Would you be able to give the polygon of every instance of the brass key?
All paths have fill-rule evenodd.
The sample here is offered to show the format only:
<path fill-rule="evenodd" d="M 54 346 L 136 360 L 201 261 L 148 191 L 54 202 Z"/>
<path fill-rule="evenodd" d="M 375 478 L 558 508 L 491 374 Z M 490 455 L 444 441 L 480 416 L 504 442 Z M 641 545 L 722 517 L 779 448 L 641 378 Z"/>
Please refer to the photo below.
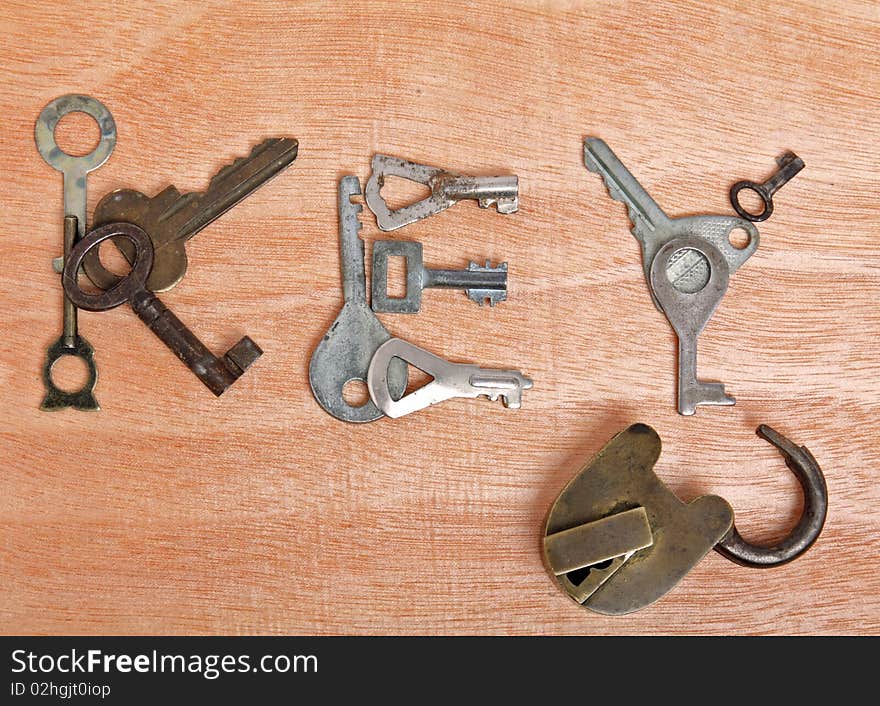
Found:
<path fill-rule="evenodd" d="M 137 225 L 148 234 L 153 243 L 154 265 L 145 286 L 153 292 L 168 291 L 182 279 L 187 269 L 186 242 L 205 227 L 295 161 L 298 151 L 298 140 L 290 138 L 270 138 L 256 146 L 249 155 L 223 167 L 212 179 L 206 191 L 182 194 L 172 185 L 151 198 L 138 191 L 128 189 L 112 192 L 101 199 L 95 210 L 94 225 L 98 226 L 113 222 L 125 222 Z M 97 248 L 86 253 L 83 264 L 85 272 L 96 286 L 106 290 L 116 285 L 120 278 L 105 268 L 100 261 Z M 130 263 L 134 262 L 135 252 L 131 241 L 119 238 L 114 241 Z"/>

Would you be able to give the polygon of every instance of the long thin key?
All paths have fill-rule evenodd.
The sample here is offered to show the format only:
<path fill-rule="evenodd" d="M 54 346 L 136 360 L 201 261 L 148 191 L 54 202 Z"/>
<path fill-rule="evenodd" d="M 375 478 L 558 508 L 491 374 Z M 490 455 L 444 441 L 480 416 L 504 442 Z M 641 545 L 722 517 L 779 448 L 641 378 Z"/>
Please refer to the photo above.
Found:
<path fill-rule="evenodd" d="M 506 299 L 508 272 L 507 262 L 493 268 L 488 261 L 484 267 L 472 262 L 466 270 L 434 269 L 424 267 L 421 243 L 414 241 L 380 240 L 374 242 L 372 257 L 372 310 L 378 313 L 414 313 L 420 311 L 422 288 L 449 288 L 465 290 L 468 298 L 482 306 L 486 300 L 491 306 Z M 388 259 L 393 256 L 404 257 L 406 262 L 406 291 L 402 297 L 393 297 L 388 295 Z"/>
<path fill-rule="evenodd" d="M 694 414 L 697 405 L 732 405 L 736 401 L 725 393 L 722 384 L 699 381 L 696 376 L 696 340 L 720 302 L 731 276 L 757 249 L 759 238 L 757 228 L 747 220 L 731 216 L 701 215 L 670 219 L 621 162 L 605 142 L 597 138 L 586 138 L 584 145 L 585 164 L 588 169 L 601 175 L 612 198 L 626 204 L 633 226 L 631 231 L 641 245 L 645 276 L 655 305 L 667 316 L 679 339 L 678 412 L 684 415 Z M 738 228 L 749 236 L 749 242 L 741 249 L 730 242 L 730 233 Z"/>
<path fill-rule="evenodd" d="M 63 331 L 61 336 L 49 347 L 43 372 L 43 377 L 46 393 L 40 408 L 44 410 L 56 410 L 69 407 L 80 410 L 100 410 L 99 405 L 94 395 L 94 390 L 97 380 L 97 373 L 94 361 L 94 349 L 78 332 L 78 322 L 77 309 L 68 297 L 64 294 L 63 307 Z M 83 360 L 87 366 L 88 377 L 81 389 L 75 391 L 61 390 L 52 380 L 52 370 L 55 363 L 65 355 L 77 357 Z M 64 220 L 64 258 L 70 257 L 77 234 L 77 219 L 73 216 L 66 216 Z"/>
<path fill-rule="evenodd" d="M 518 211 L 518 178 L 514 176 L 462 176 L 434 167 L 414 163 L 392 156 L 377 154 L 372 158 L 372 172 L 365 188 L 365 201 L 376 217 L 379 228 L 384 231 L 391 231 L 445 210 L 461 200 L 470 199 L 477 200 L 480 207 L 486 208 L 494 203 L 499 213 L 508 214 Z M 380 192 L 387 176 L 401 177 L 428 186 L 432 192 L 430 196 L 422 200 L 394 210 L 389 209 Z"/>
<path fill-rule="evenodd" d="M 104 311 L 128 302 L 136 314 L 195 375 L 217 396 L 226 391 L 263 352 L 249 337 L 245 336 L 221 358 L 214 356 L 200 340 L 145 286 L 153 261 L 152 242 L 147 233 L 134 224 L 114 222 L 93 230 L 75 246 L 66 263 L 63 274 L 64 289 L 68 297 L 77 307 L 91 311 Z M 112 288 L 99 294 L 90 294 L 80 288 L 77 276 L 84 257 L 90 251 L 97 250 L 100 243 L 113 238 L 125 238 L 133 244 L 135 253 L 131 271 Z"/>
<path fill-rule="evenodd" d="M 328 413 L 340 420 L 351 422 L 369 422 L 381 418 L 384 414 L 368 399 L 360 406 L 351 405 L 344 398 L 343 391 L 348 382 L 359 381 L 366 383 L 369 364 L 377 348 L 392 337 L 373 313 L 367 301 L 364 253 L 364 244 L 359 235 L 361 225 L 358 216 L 363 207 L 350 199 L 362 192 L 357 176 L 344 176 L 339 183 L 338 191 L 339 235 L 344 302 L 342 309 L 313 353 L 309 368 L 310 386 L 317 401 Z M 397 360 L 391 367 L 388 376 L 391 392 L 398 397 L 405 391 L 408 371 L 405 363 Z"/>
<path fill-rule="evenodd" d="M 117 135 L 115 123 L 111 114 L 104 105 L 92 97 L 78 94 L 67 94 L 52 101 L 41 111 L 35 126 L 35 140 L 38 151 L 48 164 L 63 174 L 63 200 L 64 216 L 74 216 L 77 220 L 76 241 L 85 236 L 87 220 L 87 174 L 104 164 L 115 147 Z M 57 144 L 54 133 L 60 119 L 72 112 L 82 112 L 93 118 L 99 126 L 100 136 L 98 146 L 90 153 L 83 156 L 75 156 L 65 153 Z M 63 256 L 52 261 L 55 271 L 60 273 L 63 268 Z"/>
<path fill-rule="evenodd" d="M 171 185 L 152 198 L 131 189 L 114 191 L 102 198 L 95 210 L 95 225 L 101 225 L 112 222 L 130 222 L 145 230 L 153 241 L 155 262 L 146 286 L 153 291 L 167 291 L 182 279 L 187 269 L 186 242 L 209 224 L 290 165 L 297 158 L 298 141 L 291 138 L 270 138 L 254 147 L 249 155 L 223 167 L 212 179 L 206 191 L 182 194 Z M 84 262 L 84 269 L 95 285 L 103 289 L 112 288 L 119 278 L 101 265 L 97 251 L 90 251 Z M 120 239 L 118 246 L 131 264 L 135 255 L 130 242 Z"/>
<path fill-rule="evenodd" d="M 451 363 L 402 339 L 392 338 L 377 349 L 370 364 L 367 376 L 367 383 L 371 398 L 376 406 L 390 418 L 397 418 L 455 397 L 474 398 L 485 396 L 494 401 L 501 397 L 505 407 L 517 409 L 521 406 L 522 392 L 533 387 L 533 381 L 517 371 L 481 368 L 475 365 Z M 388 388 L 389 365 L 398 360 L 405 361 L 433 377 L 431 382 L 399 399 L 395 399 Z"/>

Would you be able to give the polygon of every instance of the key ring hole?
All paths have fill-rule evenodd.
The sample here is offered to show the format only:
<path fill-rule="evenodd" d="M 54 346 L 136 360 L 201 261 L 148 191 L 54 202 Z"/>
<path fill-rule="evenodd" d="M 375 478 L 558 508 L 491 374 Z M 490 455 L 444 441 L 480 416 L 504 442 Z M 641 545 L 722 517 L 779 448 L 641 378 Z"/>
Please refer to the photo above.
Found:
<path fill-rule="evenodd" d="M 342 394 L 343 399 L 349 406 L 357 408 L 367 404 L 370 400 L 368 388 L 365 381 L 357 377 L 346 382 L 343 387 Z"/>
<path fill-rule="evenodd" d="M 39 152 L 46 162 L 58 171 L 82 173 L 88 172 L 102 165 L 109 157 L 115 146 L 117 136 L 115 122 L 111 114 L 104 105 L 92 97 L 78 94 L 68 94 L 54 100 L 44 107 L 37 120 L 35 127 L 35 141 Z M 98 126 L 99 138 L 93 150 L 83 155 L 69 153 L 60 147 L 56 140 L 56 129 L 60 121 L 72 113 L 83 113 L 92 118 Z M 61 132 L 63 138 L 67 128 L 63 128 Z M 81 119 L 78 117 L 74 119 L 74 125 Z"/>
<path fill-rule="evenodd" d="M 75 353 L 64 353 L 52 362 L 49 373 L 52 383 L 58 390 L 70 394 L 76 393 L 86 388 L 90 381 L 91 372 L 87 363 L 81 356 Z"/>
<path fill-rule="evenodd" d="M 55 127 L 54 134 L 56 144 L 62 152 L 71 157 L 83 157 L 95 151 L 100 143 L 101 137 L 100 126 L 94 117 L 83 111 L 73 111 L 61 117 Z"/>
<path fill-rule="evenodd" d="M 120 222 L 107 224 L 92 231 L 76 244 L 66 260 L 62 280 L 66 295 L 74 305 L 81 309 L 92 311 L 101 311 L 113 308 L 129 300 L 135 293 L 146 289 L 146 281 L 152 269 L 154 254 L 152 243 L 146 232 L 134 224 Z M 89 294 L 80 287 L 78 280 L 79 272 L 86 254 L 106 240 L 123 237 L 132 242 L 135 248 L 134 261 L 130 272 L 109 289 L 98 294 Z"/>
<path fill-rule="evenodd" d="M 744 181 L 735 183 L 730 191 L 730 201 L 735 211 L 743 218 L 752 222 L 759 222 L 767 219 L 773 211 L 772 199 L 760 185 L 753 182 Z M 740 194 L 744 189 L 747 193 L 745 197 L 748 208 L 744 207 L 740 200 Z M 731 240 L 732 245 L 737 247 Z M 760 207 L 760 211 L 755 210 Z"/>
<path fill-rule="evenodd" d="M 745 228 L 739 227 L 734 227 L 728 234 L 728 240 L 731 246 L 738 250 L 745 250 L 751 243 L 752 237 Z"/>

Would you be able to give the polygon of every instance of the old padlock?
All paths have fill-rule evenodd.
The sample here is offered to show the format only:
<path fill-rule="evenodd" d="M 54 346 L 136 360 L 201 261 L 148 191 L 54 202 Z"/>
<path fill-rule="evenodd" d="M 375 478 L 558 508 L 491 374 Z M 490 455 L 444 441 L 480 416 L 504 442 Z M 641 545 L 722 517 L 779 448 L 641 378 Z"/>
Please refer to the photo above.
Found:
<path fill-rule="evenodd" d="M 804 490 L 804 509 L 799 523 L 784 540 L 770 547 L 755 546 L 743 540 L 735 528 L 733 510 L 723 498 L 709 494 L 685 504 L 652 472 L 661 450 L 660 438 L 651 427 L 637 423 L 616 435 L 562 491 L 549 512 L 544 535 L 544 556 L 549 569 L 568 596 L 593 611 L 611 615 L 626 614 L 650 605 L 668 592 L 713 548 L 736 563 L 756 567 L 776 566 L 795 559 L 809 549 L 822 530 L 827 510 L 827 489 L 822 470 L 809 452 L 763 424 L 756 432 L 779 449 Z"/>

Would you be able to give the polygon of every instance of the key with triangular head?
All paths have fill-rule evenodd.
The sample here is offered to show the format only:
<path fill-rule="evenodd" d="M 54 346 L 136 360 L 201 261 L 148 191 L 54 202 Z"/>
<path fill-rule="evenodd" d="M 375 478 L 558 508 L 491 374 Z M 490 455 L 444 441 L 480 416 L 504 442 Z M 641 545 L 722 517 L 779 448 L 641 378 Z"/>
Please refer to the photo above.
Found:
<path fill-rule="evenodd" d="M 127 222 L 138 226 L 148 233 L 153 243 L 154 265 L 146 285 L 152 291 L 159 292 L 169 290 L 181 280 L 187 270 L 186 242 L 213 221 L 290 165 L 297 158 L 298 140 L 290 138 L 269 138 L 253 148 L 249 155 L 223 167 L 212 179 L 206 191 L 182 194 L 173 186 L 169 186 L 152 198 L 132 189 L 114 191 L 102 198 L 95 210 L 94 223 L 96 227 L 113 222 Z M 85 272 L 96 286 L 106 290 L 116 285 L 120 279 L 100 263 L 97 248 L 88 252 L 84 262 Z M 134 249 L 128 240 L 119 239 L 117 245 L 131 264 L 134 257 Z"/>
<path fill-rule="evenodd" d="M 721 383 L 700 381 L 696 375 L 697 338 L 716 309 L 727 288 L 729 277 L 757 250 L 759 239 L 757 228 L 749 221 L 737 217 L 714 215 L 697 215 L 670 219 L 606 144 L 598 138 L 586 138 L 584 145 L 584 158 L 587 169 L 602 176 L 611 197 L 624 203 L 628 208 L 633 234 L 641 245 L 645 275 L 655 306 L 664 312 L 677 334 L 679 343 L 678 410 L 681 415 L 694 415 L 697 405 L 734 405 L 734 398 L 726 394 Z M 730 233 L 739 228 L 747 234 L 748 242 L 741 248 L 731 242 Z"/>

